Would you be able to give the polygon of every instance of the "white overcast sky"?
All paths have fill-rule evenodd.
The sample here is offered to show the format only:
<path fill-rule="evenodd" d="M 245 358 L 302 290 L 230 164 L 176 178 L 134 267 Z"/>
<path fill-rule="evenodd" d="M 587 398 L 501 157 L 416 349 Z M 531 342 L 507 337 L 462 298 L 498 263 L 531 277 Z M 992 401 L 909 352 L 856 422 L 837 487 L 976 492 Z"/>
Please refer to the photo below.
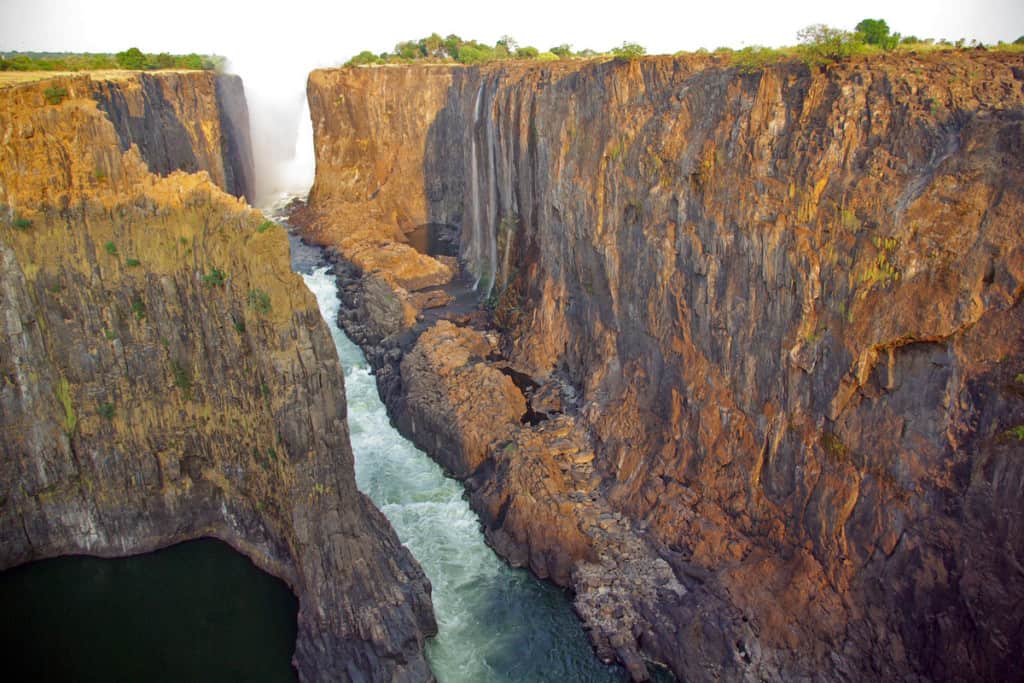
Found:
<path fill-rule="evenodd" d="M 291 151 L 307 73 L 313 67 L 339 64 L 365 48 L 376 53 L 392 49 L 397 42 L 431 34 L 454 34 L 492 44 L 504 34 L 543 50 L 566 42 L 576 49 L 606 50 L 625 41 L 642 43 L 651 54 L 727 46 L 795 44 L 798 29 L 817 22 L 851 30 L 862 18 L 885 18 L 892 30 L 924 37 L 976 40 L 986 43 L 1014 40 L 1024 34 L 1024 0 L 854 0 L 840 3 L 823 0 L 586 0 L 439 0 L 279 1 L 173 0 L 147 4 L 138 0 L 0 0 L 0 50 L 116 52 L 135 45 L 146 52 L 221 54 L 231 59 L 231 70 L 244 78 L 256 137 L 277 134 Z M 257 149 L 257 156 L 277 153 Z"/>
<path fill-rule="evenodd" d="M 983 42 L 1012 41 L 1024 33 L 1024 0 L 857 0 L 838 3 L 825 0 L 678 0 L 667 2 L 647 0 L 586 1 L 570 0 L 511 0 L 499 3 L 476 0 L 362 0 L 358 2 L 298 0 L 231 2 L 219 0 L 171 0 L 153 5 L 132 0 L 0 0 L 0 50 L 118 51 L 134 44 L 147 52 L 213 52 L 246 61 L 259 56 L 276 62 L 292 56 L 319 61 L 341 61 L 364 48 L 377 52 L 392 48 L 396 42 L 437 32 L 493 42 L 505 33 L 542 50 L 561 43 L 604 50 L 627 40 L 645 45 L 652 54 L 723 45 L 737 47 L 748 44 L 782 45 L 795 43 L 795 32 L 811 22 L 851 29 L 861 18 L 885 18 L 894 31 L 926 37 L 978 39 Z"/>

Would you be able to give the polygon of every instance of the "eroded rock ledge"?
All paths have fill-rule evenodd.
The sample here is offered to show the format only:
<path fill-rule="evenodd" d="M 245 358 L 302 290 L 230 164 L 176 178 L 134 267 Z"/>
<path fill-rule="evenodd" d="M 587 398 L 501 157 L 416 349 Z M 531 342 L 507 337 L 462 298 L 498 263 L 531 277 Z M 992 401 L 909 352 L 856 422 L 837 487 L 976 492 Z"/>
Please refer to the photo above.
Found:
<path fill-rule="evenodd" d="M 383 517 L 356 488 L 345 414 L 343 376 L 331 338 L 313 297 L 290 267 L 285 232 L 221 189 L 232 176 L 224 170 L 222 134 L 212 75 L 156 75 L 58 79 L 0 89 L 0 263 L 0 568 L 66 553 L 112 556 L 138 553 L 200 536 L 219 537 L 286 582 L 299 598 L 299 632 L 294 661 L 302 680 L 431 680 L 422 650 L 424 638 L 436 631 L 426 577 Z M 198 165 L 192 175 L 163 168 L 166 178 L 150 173 L 145 157 L 172 164 L 189 158 Z M 178 138 L 148 139 L 152 118 L 176 122 Z M 126 114 L 118 129 L 107 115 L 113 108 Z"/>
<path fill-rule="evenodd" d="M 316 71 L 308 80 L 318 159 L 308 236 L 335 247 L 345 264 L 346 328 L 368 351 L 395 420 L 467 483 L 494 546 L 512 560 L 577 589 L 577 606 L 602 654 L 616 653 L 640 679 L 639 655 L 667 663 L 684 680 L 934 679 L 1019 677 L 1024 590 L 1024 457 L 1024 306 L 1024 196 L 1024 56 L 965 51 L 859 58 L 823 69 L 785 63 L 747 74 L 717 57 L 608 62 L 394 67 Z M 438 313 L 436 294 L 414 291 L 350 256 L 358 243 L 392 245 L 423 223 L 458 230 L 462 262 L 492 301 L 491 334 L 480 315 Z M 526 377 L 527 423 L 517 425 L 500 409 L 465 417 L 504 391 L 487 368 L 505 368 Z M 479 333 L 464 333 L 434 322 L 440 316 Z M 495 389 L 475 394 L 477 378 Z"/>

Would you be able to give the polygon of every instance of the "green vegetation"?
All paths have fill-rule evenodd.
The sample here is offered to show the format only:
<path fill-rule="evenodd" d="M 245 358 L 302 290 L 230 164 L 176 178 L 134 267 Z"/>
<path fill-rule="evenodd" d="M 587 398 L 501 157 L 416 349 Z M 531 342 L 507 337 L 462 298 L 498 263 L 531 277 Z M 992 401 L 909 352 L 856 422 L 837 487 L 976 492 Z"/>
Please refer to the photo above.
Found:
<path fill-rule="evenodd" d="M 247 299 L 249 307 L 254 309 L 258 314 L 263 315 L 268 314 L 272 309 L 269 294 L 259 288 L 253 288 L 248 293 Z"/>
<path fill-rule="evenodd" d="M 116 414 L 116 409 L 113 403 L 106 402 L 102 404 L 98 407 L 98 414 L 102 417 L 108 420 L 112 420 Z"/>
<path fill-rule="evenodd" d="M 442 38 L 439 34 L 434 33 L 429 36 L 415 40 L 404 41 L 397 44 L 393 51 L 378 54 L 368 51 L 362 51 L 347 61 L 344 66 L 359 66 L 408 63 L 414 62 L 476 64 L 500 60 L 532 60 L 547 61 L 583 57 L 612 56 L 628 59 L 633 59 L 645 53 L 644 47 L 633 43 L 626 43 L 608 53 L 600 53 L 587 49 L 574 53 L 570 44 L 561 44 L 543 52 L 532 46 L 521 46 L 510 35 L 502 36 L 493 46 L 474 40 L 466 40 L 455 34 Z"/>
<path fill-rule="evenodd" d="M 646 54 L 645 48 L 637 43 L 623 42 L 621 46 L 612 48 L 611 53 L 618 61 L 632 61 Z"/>
<path fill-rule="evenodd" d="M 216 268 L 212 268 L 209 273 L 202 276 L 203 283 L 207 286 L 223 286 L 226 280 L 225 275 L 223 272 Z"/>
<path fill-rule="evenodd" d="M 184 55 L 174 55 L 167 53 L 152 54 L 142 52 L 136 46 L 115 54 L 101 53 L 79 53 L 7 52 L 0 56 L 0 71 L 65 71 L 74 72 L 88 70 L 119 69 L 137 70 L 174 69 L 209 70 L 219 70 L 226 60 L 221 56 L 192 54 Z"/>
<path fill-rule="evenodd" d="M 125 264 L 129 267 L 137 267 L 141 265 L 141 263 L 138 259 L 134 258 L 127 258 Z"/>
<path fill-rule="evenodd" d="M 65 416 L 64 424 L 65 430 L 68 436 L 72 435 L 77 424 L 77 418 L 72 404 L 69 381 L 65 378 L 61 377 L 57 389 L 57 396 L 64 408 Z"/>
<path fill-rule="evenodd" d="M 885 19 L 864 18 L 851 31 L 820 24 L 808 26 L 797 33 L 798 46 L 774 48 L 754 45 L 737 50 L 721 46 L 714 51 L 715 57 L 728 59 L 743 73 L 754 73 L 773 63 L 800 60 L 809 65 L 822 66 L 860 54 L 899 50 L 916 51 L 986 47 L 977 41 L 922 39 L 912 35 L 905 36 L 892 32 Z M 635 43 L 626 42 L 603 53 L 588 49 L 574 51 L 571 45 L 563 43 L 542 52 L 532 46 L 521 46 L 510 36 L 503 36 L 493 46 L 450 33 L 446 38 L 434 33 L 426 37 L 398 43 L 392 51 L 375 54 L 370 51 L 362 51 L 346 62 L 344 66 L 359 66 L 416 63 L 456 63 L 469 65 L 501 60 L 535 60 L 542 61 L 583 58 L 612 58 L 622 61 L 631 61 L 646 54 L 644 47 Z M 1016 52 L 1024 50 L 1024 35 L 1011 43 L 1000 42 L 990 49 Z M 707 55 L 708 51 L 702 48 L 690 54 Z M 676 55 L 688 54 L 680 51 Z"/>
<path fill-rule="evenodd" d="M 884 50 L 890 50 L 894 49 L 899 45 L 901 36 L 897 33 L 891 35 L 887 22 L 883 19 L 864 19 L 856 25 L 855 29 L 859 37 L 865 44 L 878 46 Z"/>
<path fill-rule="evenodd" d="M 131 310 L 139 322 L 146 318 L 146 307 L 141 298 L 137 297 L 131 302 Z"/>
<path fill-rule="evenodd" d="M 185 400 L 192 400 L 192 389 L 193 383 L 190 376 L 184 367 L 175 360 L 172 360 L 171 367 L 174 385 L 181 391 Z"/>
<path fill-rule="evenodd" d="M 270 220 L 265 220 L 257 227 L 257 232 L 263 233 L 275 227 L 277 224 Z"/>
<path fill-rule="evenodd" d="M 862 51 L 863 43 L 857 34 L 820 24 L 816 24 L 805 27 L 796 34 L 805 59 L 810 63 L 825 63 L 842 60 Z"/>
<path fill-rule="evenodd" d="M 44 96 L 49 104 L 54 105 L 59 105 L 68 94 L 67 89 L 63 87 L 51 87 L 44 90 Z"/>
<path fill-rule="evenodd" d="M 16 229 L 24 231 L 31 227 L 33 223 L 31 220 L 20 216 L 16 216 L 12 222 L 12 226 Z"/>
<path fill-rule="evenodd" d="M 104 335 L 106 339 L 111 341 L 117 338 L 117 333 L 112 330 L 108 328 L 104 328 Z"/>
<path fill-rule="evenodd" d="M 1024 441 L 1024 424 L 1020 424 L 1010 429 L 1005 432 L 1006 435 L 1018 439 L 1016 440 Z"/>
<path fill-rule="evenodd" d="M 1024 373 L 1018 373 L 1015 378 L 1015 382 L 1022 384 L 1024 384 Z"/>
<path fill-rule="evenodd" d="M 109 254 L 115 256 L 119 253 L 116 244 L 112 241 L 107 241 L 104 246 L 105 251 Z"/>
<path fill-rule="evenodd" d="M 237 320 L 233 322 L 234 329 L 240 334 L 244 333 L 246 330 L 246 326 L 244 320 Z"/>

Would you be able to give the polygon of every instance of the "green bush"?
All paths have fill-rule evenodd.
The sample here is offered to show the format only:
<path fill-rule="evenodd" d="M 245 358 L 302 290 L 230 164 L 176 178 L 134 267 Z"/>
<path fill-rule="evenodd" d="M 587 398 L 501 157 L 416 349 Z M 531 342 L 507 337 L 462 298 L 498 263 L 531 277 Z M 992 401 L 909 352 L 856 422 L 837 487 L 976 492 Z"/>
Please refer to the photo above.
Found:
<path fill-rule="evenodd" d="M 225 282 L 225 274 L 217 268 L 212 268 L 210 272 L 202 276 L 203 283 L 207 286 L 223 286 Z"/>
<path fill-rule="evenodd" d="M 647 53 L 644 47 L 636 43 L 623 42 L 621 46 L 612 49 L 612 54 L 618 61 L 633 61 Z"/>
<path fill-rule="evenodd" d="M 856 25 L 855 29 L 863 42 L 870 45 L 874 45 L 886 50 L 893 50 L 900 42 L 900 34 L 890 34 L 890 30 L 885 19 L 864 19 Z"/>
<path fill-rule="evenodd" d="M 265 220 L 257 227 L 257 232 L 263 233 L 275 227 L 276 223 L 270 220 Z"/>
<path fill-rule="evenodd" d="M 344 66 L 349 67 L 349 66 L 372 65 L 384 63 L 383 59 L 371 52 L 364 50 L 347 61 Z"/>
<path fill-rule="evenodd" d="M 118 64 L 122 69 L 135 70 L 141 70 L 146 68 L 147 59 L 145 54 L 140 51 L 138 47 L 132 47 L 116 54 L 115 58 Z"/>
<path fill-rule="evenodd" d="M 174 385 L 181 391 L 185 400 L 191 400 L 193 383 L 191 378 L 185 368 L 174 359 L 171 363 L 171 368 L 173 376 Z"/>
<path fill-rule="evenodd" d="M 113 241 L 109 241 L 105 243 L 104 248 L 107 253 L 115 256 L 119 253 L 116 245 Z"/>
<path fill-rule="evenodd" d="M 805 27 L 798 32 L 797 37 L 806 60 L 810 63 L 820 64 L 837 61 L 847 58 L 862 50 L 864 44 L 854 33 L 820 24 L 816 24 Z"/>
<path fill-rule="evenodd" d="M 732 63 L 739 69 L 741 73 L 753 73 L 762 70 L 766 65 L 780 61 L 786 54 L 774 49 L 756 45 L 746 47 L 738 51 L 732 52 Z"/>
<path fill-rule="evenodd" d="M 116 410 L 115 406 L 111 403 L 107 402 L 102 404 L 98 407 L 98 412 L 100 416 L 108 420 L 112 420 L 116 414 Z"/>
<path fill-rule="evenodd" d="M 142 299 L 137 297 L 131 302 L 131 311 L 136 316 L 137 320 L 141 321 L 146 318 L 146 307 Z"/>
<path fill-rule="evenodd" d="M 62 87 L 51 87 L 44 90 L 44 96 L 49 104 L 54 105 L 59 105 L 68 94 L 66 88 Z"/>
<path fill-rule="evenodd" d="M 141 265 L 141 263 L 138 259 L 134 258 L 127 258 L 125 264 L 129 267 L 137 267 Z"/>
<path fill-rule="evenodd" d="M 31 220 L 20 216 L 16 216 L 12 222 L 12 226 L 16 229 L 24 231 L 31 227 L 33 223 Z"/>

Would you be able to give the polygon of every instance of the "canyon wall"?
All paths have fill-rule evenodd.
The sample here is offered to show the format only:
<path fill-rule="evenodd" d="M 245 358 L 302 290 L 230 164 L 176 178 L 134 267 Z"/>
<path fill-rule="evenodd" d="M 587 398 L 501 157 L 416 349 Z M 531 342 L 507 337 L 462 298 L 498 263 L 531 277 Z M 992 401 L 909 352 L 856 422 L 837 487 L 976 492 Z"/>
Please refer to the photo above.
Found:
<path fill-rule="evenodd" d="M 435 631 L 427 578 L 382 516 L 356 488 L 348 433 L 343 377 L 331 336 L 302 278 L 290 270 L 287 234 L 241 200 L 224 193 L 251 183 L 241 81 L 199 72 L 66 77 L 0 88 L 0 258 L 4 262 L 0 288 L 0 568 L 62 554 L 126 556 L 205 535 L 220 538 L 287 583 L 299 598 L 298 633 L 294 662 L 302 680 L 430 680 L 422 650 L 425 637 Z M 226 92 L 235 103 L 221 107 Z"/>
<path fill-rule="evenodd" d="M 1017 652 L 1024 630 L 1024 338 L 1024 55 L 959 51 L 863 57 L 821 68 L 792 62 L 745 70 L 718 56 L 557 63 L 363 68 L 313 72 L 308 83 L 318 159 L 307 220 L 309 237 L 336 246 L 349 271 L 343 323 L 371 353 L 383 392 L 400 426 L 468 484 L 493 546 L 510 560 L 576 589 L 576 604 L 601 655 L 620 658 L 638 680 L 646 676 L 638 656 L 666 663 L 684 680 L 835 678 L 1017 679 L 1024 675 Z M 461 259 L 496 331 L 454 333 L 421 286 L 393 277 L 387 263 L 356 258 L 367 250 L 403 251 L 406 233 L 422 223 L 458 229 Z M 490 405 L 509 388 L 514 378 L 529 404 L 500 400 L 522 419 Z M 461 315 L 462 324 L 484 329 L 479 317 Z M 425 255 L 401 261 L 418 272 Z"/>

